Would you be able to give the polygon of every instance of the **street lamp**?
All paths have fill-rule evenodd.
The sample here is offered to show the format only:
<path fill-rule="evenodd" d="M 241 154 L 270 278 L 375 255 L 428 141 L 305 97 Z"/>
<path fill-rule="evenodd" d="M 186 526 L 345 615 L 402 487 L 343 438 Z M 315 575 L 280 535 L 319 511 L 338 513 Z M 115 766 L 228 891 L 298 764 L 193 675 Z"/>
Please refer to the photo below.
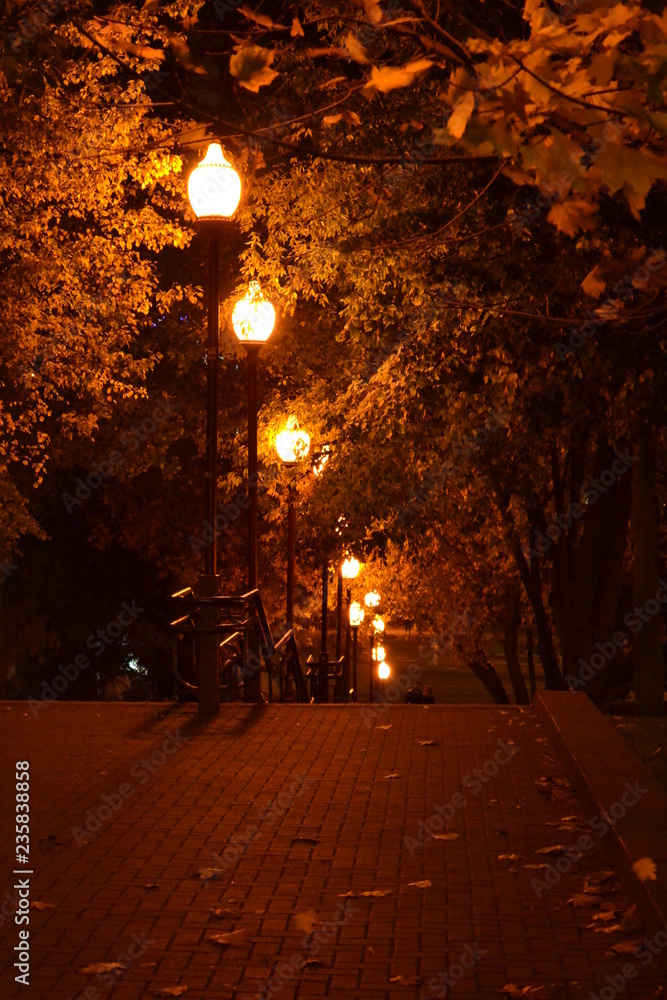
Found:
<path fill-rule="evenodd" d="M 381 599 L 380 594 L 376 591 L 369 591 L 365 596 L 365 603 L 368 608 L 376 608 L 379 606 Z"/>
<path fill-rule="evenodd" d="M 219 346 L 219 277 L 220 233 L 225 220 L 233 215 L 241 197 L 241 182 L 238 174 L 226 159 L 219 143 L 213 142 L 208 147 L 206 155 L 191 173 L 188 182 L 188 195 L 191 207 L 197 218 L 209 231 L 209 257 L 206 364 L 207 384 L 206 463 L 206 519 L 211 528 L 212 539 L 205 551 L 205 573 L 199 578 L 199 597 L 204 599 L 218 596 L 216 508 L 217 504 L 218 425 L 217 381 Z M 203 633 L 199 638 L 198 708 L 201 716 L 218 714 L 219 708 L 218 663 L 218 635 L 212 631 Z M 217 610 L 214 605 L 203 604 L 200 615 L 202 627 L 212 629 L 217 623 Z"/>
<path fill-rule="evenodd" d="M 294 469 L 299 461 L 307 457 L 310 446 L 310 436 L 304 431 L 299 430 L 296 425 L 296 418 L 290 417 L 285 428 L 276 437 L 276 450 L 286 469 Z M 295 479 L 291 478 L 288 484 L 288 524 L 287 539 L 288 549 L 287 572 L 287 594 L 286 607 L 287 613 L 286 622 L 289 629 L 293 629 L 293 606 L 294 584 L 295 554 L 295 506 L 296 484 Z"/>
<path fill-rule="evenodd" d="M 259 350 L 268 339 L 273 329 L 275 321 L 275 311 L 272 305 L 264 298 L 258 281 L 251 281 L 245 296 L 235 304 L 232 316 L 232 324 L 236 335 L 247 351 L 248 360 L 248 480 L 250 504 L 249 511 L 248 546 L 248 583 L 250 591 L 256 589 L 257 584 L 257 365 Z"/>
<path fill-rule="evenodd" d="M 391 672 L 390 666 L 385 661 L 378 664 L 378 676 L 380 683 L 379 687 L 380 689 L 380 696 L 384 695 L 386 687 L 386 683 L 390 676 Z"/>
<path fill-rule="evenodd" d="M 380 615 L 376 614 L 373 619 L 370 637 L 370 648 L 371 654 L 369 694 L 369 699 L 372 704 L 374 700 L 374 663 L 377 659 L 375 652 L 375 644 L 379 642 L 381 636 L 385 629 L 384 619 Z M 366 601 L 368 604 L 368 597 L 371 595 L 366 595 Z M 378 647 L 384 649 L 380 644 Z"/>
<path fill-rule="evenodd" d="M 358 629 L 365 617 L 365 613 L 359 602 L 355 601 L 350 604 L 349 613 L 349 621 L 353 635 L 353 678 L 352 680 L 353 694 L 352 702 L 357 703 L 357 674 L 358 652 Z"/>

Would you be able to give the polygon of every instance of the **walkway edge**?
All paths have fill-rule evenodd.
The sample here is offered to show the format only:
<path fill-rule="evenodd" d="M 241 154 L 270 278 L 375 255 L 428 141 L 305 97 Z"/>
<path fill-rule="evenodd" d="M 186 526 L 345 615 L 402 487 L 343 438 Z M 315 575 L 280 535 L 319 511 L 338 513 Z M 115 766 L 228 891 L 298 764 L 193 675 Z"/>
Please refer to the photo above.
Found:
<path fill-rule="evenodd" d="M 629 743 L 583 692 L 545 691 L 535 694 L 534 708 L 562 758 L 575 787 L 591 810 L 591 818 L 602 812 L 621 811 L 620 801 L 627 783 L 646 791 L 615 823 L 607 830 L 604 836 L 616 866 L 617 873 L 630 897 L 636 900 L 648 930 L 664 929 L 667 925 L 667 795 L 648 767 L 637 757 Z M 657 880 L 641 882 L 631 869 L 637 859 L 651 857 L 657 865 Z"/>

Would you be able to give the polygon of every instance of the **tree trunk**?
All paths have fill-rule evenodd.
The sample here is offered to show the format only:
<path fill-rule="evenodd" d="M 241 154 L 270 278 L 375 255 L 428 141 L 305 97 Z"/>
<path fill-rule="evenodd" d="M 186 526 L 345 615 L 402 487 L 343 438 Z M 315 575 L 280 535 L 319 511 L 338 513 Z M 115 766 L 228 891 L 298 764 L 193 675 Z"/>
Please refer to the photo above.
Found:
<path fill-rule="evenodd" d="M 662 605 L 656 597 L 660 590 L 659 533 L 655 491 L 656 471 L 656 441 L 654 432 L 645 427 L 640 434 L 639 445 L 635 452 L 638 458 L 633 470 L 632 495 L 632 523 L 635 617 L 637 623 L 633 640 L 635 671 L 635 712 L 639 715 L 661 715 L 665 713 L 665 662 L 661 617 Z"/>
<path fill-rule="evenodd" d="M 475 675 L 482 683 L 496 704 L 510 704 L 510 700 L 504 686 L 493 665 L 488 658 L 483 652 L 478 650 L 473 656 L 466 656 L 466 660 L 469 666 Z"/>
<path fill-rule="evenodd" d="M 504 619 L 504 627 L 503 646 L 507 667 L 515 698 L 516 704 L 530 704 L 530 699 L 519 661 L 518 644 L 520 625 L 520 611 L 521 607 L 519 582 L 516 581 L 513 591 L 509 594 Z"/>

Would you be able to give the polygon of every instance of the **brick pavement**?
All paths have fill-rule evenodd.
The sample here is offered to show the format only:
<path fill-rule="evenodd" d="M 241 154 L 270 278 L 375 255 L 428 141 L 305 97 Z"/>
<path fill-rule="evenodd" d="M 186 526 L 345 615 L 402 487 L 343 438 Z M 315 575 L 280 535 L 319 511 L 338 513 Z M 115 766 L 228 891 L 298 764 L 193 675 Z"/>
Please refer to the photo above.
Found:
<path fill-rule="evenodd" d="M 523 867 L 557 860 L 534 852 L 554 844 L 573 845 L 582 832 L 557 829 L 563 816 L 589 816 L 567 785 L 564 770 L 532 709 L 467 706 L 392 706 L 367 726 L 365 706 L 224 706 L 220 717 L 205 727 L 196 723 L 193 706 L 64 703 L 48 706 L 37 719 L 22 703 L 2 703 L 2 803 L 11 802 L 14 759 L 31 762 L 32 900 L 55 904 L 53 909 L 30 911 L 31 987 L 14 985 L 11 953 L 19 929 L 9 920 L 1 927 L 3 995 L 62 1000 L 86 996 L 86 1000 L 139 1000 L 164 987 L 187 986 L 186 1000 L 264 998 L 442 998 L 449 969 L 452 996 L 497 998 L 506 984 L 556 983 L 551 997 L 586 997 L 606 986 L 601 1000 L 612 1000 L 628 957 L 605 954 L 613 943 L 643 936 L 637 933 L 601 933 L 587 927 L 596 909 L 567 905 L 585 877 L 609 867 L 604 837 L 538 898 L 530 882 L 545 872 Z M 76 970 L 125 956 L 134 939 L 144 948 L 116 984 Z M 657 958 L 625 985 L 623 996 L 645 999 L 661 981 Z M 85 844 L 78 844 L 71 828 L 84 828 L 86 812 L 105 808 L 104 794 L 119 806 Z M 13 833 L 2 810 L 2 894 L 12 886 Z M 225 947 L 210 942 L 209 934 L 245 929 L 240 945 Z M 433 829 L 457 838 L 418 841 L 420 825 L 434 816 Z M 201 880 L 198 869 L 220 868 L 216 879 Z M 420 979 L 417 983 L 389 983 L 395 976 Z M 221 919 L 210 912 L 221 907 L 233 912 Z M 359 897 L 367 891 L 386 891 L 385 896 Z M 178 750 L 169 732 L 185 738 Z"/>

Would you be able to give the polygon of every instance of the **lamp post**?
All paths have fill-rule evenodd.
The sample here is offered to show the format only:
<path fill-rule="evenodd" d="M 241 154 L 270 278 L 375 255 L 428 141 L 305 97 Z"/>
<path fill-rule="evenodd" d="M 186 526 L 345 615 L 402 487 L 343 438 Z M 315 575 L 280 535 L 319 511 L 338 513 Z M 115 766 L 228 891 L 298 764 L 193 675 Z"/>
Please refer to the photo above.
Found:
<path fill-rule="evenodd" d="M 360 564 L 358 560 L 352 556 L 348 555 L 342 564 L 341 571 L 342 578 L 347 581 L 346 600 L 347 609 L 346 622 L 346 633 L 345 656 L 343 675 L 343 699 L 346 703 L 349 699 L 350 677 L 350 659 L 351 635 L 350 631 L 351 581 L 357 577 L 360 569 Z"/>
<path fill-rule="evenodd" d="M 389 665 L 385 662 L 378 663 L 378 672 L 380 696 L 384 695 L 387 680 L 390 676 L 391 672 Z"/>
<path fill-rule="evenodd" d="M 233 215 L 241 197 L 241 182 L 237 173 L 226 159 L 219 142 L 209 144 L 205 157 L 191 173 L 188 182 L 188 197 L 193 211 L 209 235 L 208 301 L 206 362 L 207 384 L 206 468 L 206 520 L 211 527 L 212 539 L 205 551 L 205 569 L 199 580 L 199 597 L 203 599 L 215 597 L 219 594 L 219 578 L 217 574 L 217 532 L 216 525 L 218 442 L 218 408 L 217 391 L 219 319 L 219 274 L 220 232 L 225 220 Z M 198 708 L 200 716 L 210 716 L 219 713 L 218 656 L 218 638 L 215 632 L 199 635 L 198 664 Z M 216 606 L 204 604 L 201 610 L 201 626 L 211 628 L 217 624 Z"/>
<path fill-rule="evenodd" d="M 349 621 L 353 635 L 353 668 L 352 689 L 353 695 L 352 700 L 355 704 L 358 700 L 357 693 L 357 677 L 358 629 L 365 617 L 365 613 L 359 602 L 355 601 L 351 603 L 349 611 Z"/>
<path fill-rule="evenodd" d="M 257 367 L 259 351 L 272 332 L 275 321 L 275 309 L 262 295 L 259 282 L 251 281 L 245 296 L 236 303 L 232 316 L 232 325 L 239 340 L 245 348 L 248 356 L 248 485 L 250 501 L 248 531 L 248 585 L 250 590 L 256 589 L 257 585 L 257 385 Z"/>
<path fill-rule="evenodd" d="M 276 450 L 285 468 L 291 470 L 295 469 L 298 461 L 307 458 L 310 446 L 310 436 L 304 431 L 299 430 L 296 425 L 296 418 L 290 417 L 286 426 L 276 437 Z M 290 478 L 288 485 L 288 519 L 287 544 L 288 550 L 287 573 L 286 621 L 288 630 L 293 628 L 294 571 L 295 567 L 295 508 L 296 482 L 294 478 Z"/>

